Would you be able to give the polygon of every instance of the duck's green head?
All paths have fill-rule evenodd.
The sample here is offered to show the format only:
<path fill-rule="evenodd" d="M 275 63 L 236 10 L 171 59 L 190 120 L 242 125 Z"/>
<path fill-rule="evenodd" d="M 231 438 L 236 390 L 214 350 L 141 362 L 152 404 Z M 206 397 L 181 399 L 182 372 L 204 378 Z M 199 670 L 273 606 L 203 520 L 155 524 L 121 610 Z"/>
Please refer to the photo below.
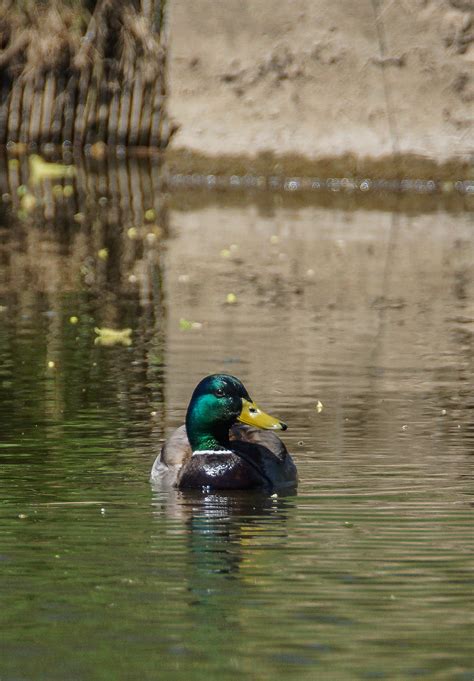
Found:
<path fill-rule="evenodd" d="M 205 378 L 198 384 L 193 393 L 186 415 L 186 428 L 189 441 L 193 451 L 225 449 L 229 447 L 229 430 L 236 421 L 264 429 L 286 430 L 287 426 L 282 422 L 260 410 L 250 397 L 242 382 L 231 375 L 221 374 L 215 374 Z"/>

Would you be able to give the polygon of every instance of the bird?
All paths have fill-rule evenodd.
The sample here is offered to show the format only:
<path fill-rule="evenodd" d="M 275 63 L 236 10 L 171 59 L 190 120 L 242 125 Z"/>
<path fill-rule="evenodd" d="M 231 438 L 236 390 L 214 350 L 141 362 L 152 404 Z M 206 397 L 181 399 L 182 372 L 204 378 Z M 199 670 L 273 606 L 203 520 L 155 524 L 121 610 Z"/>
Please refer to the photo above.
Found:
<path fill-rule="evenodd" d="M 263 412 L 252 400 L 242 382 L 236 377 L 226 374 L 213 374 L 202 379 L 194 390 L 186 414 L 185 424 L 176 429 L 163 446 L 152 467 L 151 481 L 182 489 L 223 490 L 262 489 L 272 491 L 285 488 L 296 487 L 298 480 L 296 467 L 284 444 L 273 431 L 285 431 L 287 427 L 285 423 Z"/>

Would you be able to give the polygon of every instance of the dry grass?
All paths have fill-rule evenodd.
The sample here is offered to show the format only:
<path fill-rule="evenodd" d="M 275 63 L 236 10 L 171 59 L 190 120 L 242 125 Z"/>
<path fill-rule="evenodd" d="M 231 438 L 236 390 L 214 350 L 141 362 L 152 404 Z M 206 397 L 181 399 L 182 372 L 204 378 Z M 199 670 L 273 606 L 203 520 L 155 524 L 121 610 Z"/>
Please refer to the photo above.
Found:
<path fill-rule="evenodd" d="M 161 29 L 156 20 L 158 6 L 161 11 L 162 0 L 149 3 L 149 17 L 141 11 L 141 4 L 119 0 L 98 0 L 94 3 L 76 0 L 51 0 L 44 2 L 3 0 L 0 9 L 0 77 L 1 83 L 0 142 L 61 142 L 67 139 L 79 145 L 100 141 L 108 143 L 155 145 L 162 146 L 168 130 L 163 110 L 165 54 L 161 41 Z M 53 134 L 54 120 L 61 130 Z M 29 116 L 37 121 L 25 121 Z"/>
<path fill-rule="evenodd" d="M 21 2 L 3 0 L 0 10 L 0 68 L 4 74 L 16 78 L 36 79 L 47 72 L 54 71 L 64 74 L 67 70 L 78 71 L 93 67 L 96 62 L 106 59 L 116 59 L 120 72 L 126 74 L 132 65 L 141 59 L 145 83 L 152 83 L 159 75 L 163 64 L 164 56 L 159 34 L 155 31 L 149 18 L 144 16 L 132 3 L 124 3 L 119 0 L 98 0 L 92 12 L 88 11 L 84 3 L 77 0 L 66 2 L 54 0 L 44 3 L 31 1 Z"/>

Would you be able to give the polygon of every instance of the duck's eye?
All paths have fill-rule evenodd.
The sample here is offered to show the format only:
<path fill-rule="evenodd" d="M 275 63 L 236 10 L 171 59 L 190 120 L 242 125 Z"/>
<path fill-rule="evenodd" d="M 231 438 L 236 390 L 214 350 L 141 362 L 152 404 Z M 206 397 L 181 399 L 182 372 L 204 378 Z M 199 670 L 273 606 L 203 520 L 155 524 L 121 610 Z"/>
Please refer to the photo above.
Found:
<path fill-rule="evenodd" d="M 217 388 L 215 392 L 215 395 L 219 397 L 223 397 L 224 395 L 224 390 L 221 388 Z"/>

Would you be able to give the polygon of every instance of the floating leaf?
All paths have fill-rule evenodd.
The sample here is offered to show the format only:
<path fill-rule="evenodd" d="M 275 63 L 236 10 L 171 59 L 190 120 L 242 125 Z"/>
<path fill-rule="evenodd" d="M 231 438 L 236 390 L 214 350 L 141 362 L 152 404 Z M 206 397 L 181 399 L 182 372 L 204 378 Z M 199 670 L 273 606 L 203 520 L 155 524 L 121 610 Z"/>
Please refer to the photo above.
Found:
<path fill-rule="evenodd" d="M 188 320 L 184 318 L 181 318 L 179 322 L 180 328 L 182 330 L 201 329 L 202 327 L 202 323 Z"/>
<path fill-rule="evenodd" d="M 97 326 L 94 330 L 98 337 L 94 341 L 96 345 L 108 346 L 119 345 L 130 346 L 132 343 L 131 337 L 132 329 L 128 328 L 120 330 L 116 330 L 108 327 L 97 328 Z"/>
<path fill-rule="evenodd" d="M 44 160 L 41 156 L 34 154 L 29 157 L 30 178 L 32 183 L 35 184 L 44 179 L 56 179 L 66 177 L 71 177 L 75 175 L 76 171 L 74 166 L 48 162 Z"/>

